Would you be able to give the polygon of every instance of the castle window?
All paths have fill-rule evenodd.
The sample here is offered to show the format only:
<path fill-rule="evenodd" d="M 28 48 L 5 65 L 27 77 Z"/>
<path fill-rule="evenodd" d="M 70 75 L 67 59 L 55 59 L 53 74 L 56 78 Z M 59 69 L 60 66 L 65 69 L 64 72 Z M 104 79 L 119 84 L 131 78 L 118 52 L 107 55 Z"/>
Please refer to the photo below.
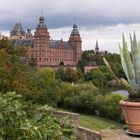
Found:
<path fill-rule="evenodd" d="M 51 62 L 51 57 L 50 60 Z"/>
<path fill-rule="evenodd" d="M 48 57 L 47 60 L 48 62 Z"/>
<path fill-rule="evenodd" d="M 38 59 L 41 61 L 41 58 Z"/>
<path fill-rule="evenodd" d="M 45 60 L 46 62 L 46 57 Z"/>

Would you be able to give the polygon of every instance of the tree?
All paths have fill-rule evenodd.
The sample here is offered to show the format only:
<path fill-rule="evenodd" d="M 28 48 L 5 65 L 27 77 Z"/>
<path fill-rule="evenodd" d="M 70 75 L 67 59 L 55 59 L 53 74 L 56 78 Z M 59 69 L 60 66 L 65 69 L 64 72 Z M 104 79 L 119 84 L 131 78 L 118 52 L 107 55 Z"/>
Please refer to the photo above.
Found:
<path fill-rule="evenodd" d="M 55 72 L 56 79 L 58 79 L 60 81 L 64 81 L 65 77 L 64 73 L 64 69 L 65 68 L 62 67 L 58 68 Z"/>
<path fill-rule="evenodd" d="M 95 69 L 94 69 L 89 72 L 85 74 L 85 80 L 90 81 L 91 81 L 97 86 L 101 88 L 105 86 L 107 81 L 106 77 L 104 75 L 100 70 L 99 68 Z"/>
<path fill-rule="evenodd" d="M 77 82 L 78 80 L 77 72 L 75 70 L 68 68 L 66 68 L 64 73 L 65 77 L 65 81 L 70 82 Z"/>
<path fill-rule="evenodd" d="M 32 99 L 35 94 L 37 93 L 37 89 L 35 84 L 36 80 L 36 69 L 35 69 L 29 65 L 29 60 L 27 54 L 27 49 L 24 47 L 19 47 L 21 46 L 15 47 L 13 47 L 9 41 L 5 39 L 4 40 L 0 40 L 0 91 L 4 93 L 5 93 L 8 91 L 15 91 L 20 94 L 22 94 L 24 99 Z"/>
<path fill-rule="evenodd" d="M 104 65 L 103 65 L 99 67 L 100 70 L 104 75 L 108 81 L 113 79 L 113 77 L 108 70 L 108 68 Z"/>
<path fill-rule="evenodd" d="M 105 117 L 118 121 L 122 121 L 121 113 L 121 109 L 119 103 L 119 102 L 123 97 L 121 95 L 117 94 L 109 94 L 111 95 L 106 95 L 104 101 L 102 108 L 102 110 L 103 116 L 107 116 Z"/>
<path fill-rule="evenodd" d="M 60 93 L 59 82 L 56 80 L 54 71 L 50 68 L 46 67 L 48 68 L 43 68 L 39 70 L 38 69 L 37 75 L 38 73 L 38 77 L 37 86 L 36 84 L 38 91 L 39 95 L 37 100 L 41 103 L 43 104 L 47 104 L 46 103 L 53 106 L 56 106 L 58 101 L 60 100 Z"/>

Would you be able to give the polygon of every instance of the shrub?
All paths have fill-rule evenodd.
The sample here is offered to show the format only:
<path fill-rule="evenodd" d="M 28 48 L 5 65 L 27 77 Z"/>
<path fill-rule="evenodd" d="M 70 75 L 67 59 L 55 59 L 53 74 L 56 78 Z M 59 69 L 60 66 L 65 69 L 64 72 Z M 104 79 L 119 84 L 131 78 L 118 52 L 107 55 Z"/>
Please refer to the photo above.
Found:
<path fill-rule="evenodd" d="M 98 68 L 96 69 L 94 69 L 89 72 L 85 74 L 85 80 L 88 81 L 92 81 L 94 85 L 96 85 L 98 87 L 103 88 L 106 84 L 107 80 L 103 72 Z"/>
<path fill-rule="evenodd" d="M 105 98 L 103 95 L 99 94 L 97 95 L 96 95 L 93 101 L 92 106 L 94 106 L 95 110 L 94 111 L 96 115 L 100 115 L 101 113 L 102 107 L 104 102 L 104 98 Z"/>
<path fill-rule="evenodd" d="M 93 112 L 94 105 L 93 107 L 92 104 L 94 97 L 95 96 L 99 94 L 98 91 L 98 90 L 92 83 L 78 84 L 62 83 L 61 86 L 62 91 L 61 96 L 61 101 L 59 102 L 59 106 L 61 106 L 66 108 L 71 109 L 78 112 L 84 112 L 89 113 Z"/>
<path fill-rule="evenodd" d="M 122 119 L 121 113 L 121 109 L 119 103 L 119 102 L 123 97 L 121 95 L 117 94 L 109 94 L 111 95 L 106 95 L 104 101 L 102 108 L 102 112 L 103 116 L 104 116 L 113 120 L 117 121 L 121 121 Z"/>
<path fill-rule="evenodd" d="M 10 92 L 5 94 L 0 94 L 0 139 L 3 140 L 9 139 L 14 140 L 16 139 L 21 140 L 25 140 L 29 139 L 36 140 L 42 140 L 47 139 L 45 140 L 60 139 L 69 139 L 74 140 L 75 138 L 74 134 L 75 134 L 74 130 L 71 124 L 66 120 L 62 126 L 57 119 L 57 118 L 47 113 L 49 108 L 48 106 L 44 106 L 33 108 L 35 107 L 31 106 L 32 110 L 30 110 L 28 105 L 27 103 L 25 107 L 23 104 L 19 99 L 21 98 L 21 95 L 17 95 L 15 92 Z"/>

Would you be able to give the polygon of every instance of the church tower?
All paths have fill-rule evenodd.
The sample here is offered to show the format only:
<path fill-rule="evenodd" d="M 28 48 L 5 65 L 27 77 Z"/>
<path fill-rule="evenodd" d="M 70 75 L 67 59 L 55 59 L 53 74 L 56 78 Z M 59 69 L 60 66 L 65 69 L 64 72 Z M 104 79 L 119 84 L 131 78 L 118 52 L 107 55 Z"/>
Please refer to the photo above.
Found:
<path fill-rule="evenodd" d="M 73 26 L 73 29 L 71 33 L 69 38 L 69 42 L 75 51 L 75 59 L 76 65 L 81 58 L 82 52 L 81 46 L 82 42 L 78 29 L 78 27 L 75 23 Z"/>
<path fill-rule="evenodd" d="M 100 53 L 99 52 L 99 48 L 98 41 L 96 39 L 95 51 L 96 54 Z"/>
<path fill-rule="evenodd" d="M 34 59 L 35 57 L 37 62 L 37 63 L 39 66 L 43 66 L 46 62 L 46 54 L 49 48 L 50 42 L 50 36 L 48 30 L 46 26 L 44 17 L 42 15 L 39 19 L 39 22 L 37 26 L 36 30 L 34 34 L 34 46 L 31 51 L 33 52 L 32 54 Z"/>

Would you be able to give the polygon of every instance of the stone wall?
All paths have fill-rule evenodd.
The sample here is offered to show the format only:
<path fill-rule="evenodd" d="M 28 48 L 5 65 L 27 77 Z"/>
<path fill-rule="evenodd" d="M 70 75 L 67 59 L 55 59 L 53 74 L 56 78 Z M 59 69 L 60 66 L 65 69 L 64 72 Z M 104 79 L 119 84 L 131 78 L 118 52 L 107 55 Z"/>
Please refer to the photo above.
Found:
<path fill-rule="evenodd" d="M 59 120 L 63 122 L 63 120 L 67 118 L 68 117 L 71 121 L 74 127 L 76 127 L 76 134 L 79 140 L 102 140 L 100 133 L 96 131 L 82 127 L 80 126 L 79 119 L 79 114 L 66 112 L 60 111 L 55 111 L 57 112 L 53 112 L 53 113 Z"/>
<path fill-rule="evenodd" d="M 80 140 L 102 140 L 100 133 L 96 131 L 82 127 L 78 127 L 77 130 L 77 136 L 79 139 Z"/>
<path fill-rule="evenodd" d="M 53 112 L 53 113 L 59 120 L 63 122 L 64 119 L 68 117 L 71 121 L 73 126 L 75 127 L 79 127 L 79 114 L 66 112 L 60 111 L 55 111 L 57 112 Z"/>

